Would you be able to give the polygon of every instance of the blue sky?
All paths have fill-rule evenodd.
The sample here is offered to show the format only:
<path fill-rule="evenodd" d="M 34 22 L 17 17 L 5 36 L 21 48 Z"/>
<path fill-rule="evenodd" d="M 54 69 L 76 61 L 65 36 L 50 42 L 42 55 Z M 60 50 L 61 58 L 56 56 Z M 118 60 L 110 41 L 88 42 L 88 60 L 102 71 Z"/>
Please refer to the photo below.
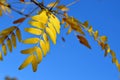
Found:
<path fill-rule="evenodd" d="M 4 80 L 4 77 L 7 75 L 11 77 L 16 77 L 20 80 L 119 80 L 120 78 L 120 74 L 114 64 L 112 64 L 110 55 L 105 58 L 104 53 L 98 45 L 94 40 L 94 39 L 87 34 L 86 36 L 92 48 L 91 50 L 80 44 L 79 43 L 79 42 L 73 33 L 69 34 L 71 35 L 66 35 L 66 29 L 62 28 L 61 33 L 62 34 L 58 35 L 57 44 L 55 45 L 54 46 L 51 42 L 51 49 L 47 56 L 43 59 L 42 63 L 38 66 L 38 69 L 36 73 L 32 72 L 32 68 L 31 65 L 20 71 L 17 69 L 27 56 L 20 53 L 20 50 L 30 46 L 19 43 L 17 43 L 17 48 L 11 53 L 8 52 L 8 55 L 5 57 L 3 62 L 0 62 L 0 80 Z M 117 56 L 117 59 L 118 57 L 120 62 L 120 51 L 119 47 L 120 43 L 120 36 L 119 38 L 120 30 L 120 4 L 120 0 L 80 0 L 79 2 L 69 7 L 70 8 L 69 15 L 74 17 L 78 19 L 82 22 L 88 20 L 91 26 L 92 25 L 94 29 L 94 30 L 98 30 L 100 35 L 104 35 L 108 36 L 108 42 L 111 47 L 111 49 L 115 51 Z M 12 21 L 17 18 L 9 19 L 8 20 L 8 16 L 4 17 L 0 17 L 0 27 L 1 27 L 0 31 L 6 28 L 6 26 L 11 26 Z M 23 33 L 23 39 L 24 39 L 31 36 L 30 35 L 24 32 L 23 29 L 24 27 L 28 27 L 30 26 L 26 24 L 28 23 L 25 23 L 20 26 L 20 28 Z M 68 4 L 74 1 L 75 0 L 61 0 L 61 3 Z M 62 42 L 61 37 L 64 36 L 66 40 L 66 43 Z M 13 12 L 14 15 L 19 16 L 14 13 Z M 47 5 L 47 0 L 45 0 Z M 54 0 L 50 0 L 48 1 L 52 1 Z"/>

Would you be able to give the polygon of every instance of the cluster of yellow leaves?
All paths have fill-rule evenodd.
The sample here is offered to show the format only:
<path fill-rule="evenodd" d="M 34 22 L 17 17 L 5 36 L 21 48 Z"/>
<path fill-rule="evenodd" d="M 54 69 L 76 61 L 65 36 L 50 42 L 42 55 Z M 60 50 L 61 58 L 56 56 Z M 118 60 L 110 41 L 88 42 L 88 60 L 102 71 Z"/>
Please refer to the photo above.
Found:
<path fill-rule="evenodd" d="M 81 26 L 79 24 L 77 20 L 73 17 L 68 16 L 65 12 L 64 15 L 65 16 L 62 20 L 62 24 L 66 23 L 65 24 L 65 28 L 68 28 L 69 27 L 67 34 L 70 34 L 72 30 L 76 30 L 75 31 L 80 33 L 80 34 L 84 35 L 84 33 Z"/>
<path fill-rule="evenodd" d="M 16 27 L 18 26 L 13 26 L 11 27 L 6 29 L 0 32 L 0 43 L 2 46 L 2 53 L 0 50 L 0 60 L 3 60 L 2 54 L 3 52 L 6 57 L 7 51 L 7 47 L 9 51 L 12 52 L 12 45 L 15 49 L 16 47 L 16 36 L 20 42 L 21 40 L 21 34 L 19 28 Z"/>
<path fill-rule="evenodd" d="M 19 68 L 20 70 L 24 68 L 31 63 L 32 65 L 32 66 L 34 73 L 37 69 L 38 64 L 42 61 L 42 57 L 45 56 L 46 56 L 50 49 L 50 45 L 49 36 L 50 38 L 54 44 L 56 44 L 57 34 L 58 33 L 59 35 L 60 31 L 60 22 L 56 16 L 47 10 L 42 10 L 37 14 L 39 15 L 32 16 L 32 20 L 28 23 L 32 26 L 34 27 L 26 28 L 25 27 L 25 31 L 31 34 L 37 35 L 39 37 L 29 38 L 28 39 L 21 41 L 25 44 L 35 44 L 39 46 L 35 46 L 31 48 L 27 49 L 21 51 L 22 54 L 28 54 L 30 55 L 22 64 Z"/>
<path fill-rule="evenodd" d="M 82 23 L 84 24 L 80 23 L 82 27 L 86 30 L 87 30 L 87 31 L 90 35 L 94 37 L 94 41 L 95 39 L 101 47 L 103 51 L 104 49 L 105 53 L 104 56 L 107 56 L 109 52 L 111 54 L 112 58 L 112 62 L 115 63 L 115 64 L 120 72 L 120 65 L 117 59 L 114 51 L 112 50 L 111 49 L 108 43 L 107 42 L 108 38 L 105 36 L 99 36 L 99 32 L 97 31 L 98 30 L 94 31 L 91 25 L 90 28 L 87 20 L 86 22 Z"/>
<path fill-rule="evenodd" d="M 73 30 L 79 33 L 80 34 L 82 35 L 77 35 L 77 39 L 78 38 L 80 43 L 91 49 L 91 47 L 88 42 L 86 38 L 84 37 L 84 33 L 82 29 L 82 26 L 80 25 L 78 20 L 73 17 L 68 16 L 65 12 L 64 15 L 65 16 L 62 20 L 62 24 L 66 23 L 65 24 L 65 26 L 63 27 L 68 28 L 69 27 L 67 34 L 70 34 L 72 31 Z"/>
<path fill-rule="evenodd" d="M 0 16 L 2 16 L 2 11 L 4 11 L 6 13 L 10 13 L 10 9 L 7 7 L 8 3 L 7 5 L 6 0 L 0 0 Z"/>
<path fill-rule="evenodd" d="M 88 30 L 87 31 L 90 35 L 94 37 L 94 41 L 95 39 L 104 51 L 105 49 L 105 56 L 107 56 L 109 52 L 111 54 L 112 58 L 112 62 L 115 63 L 115 64 L 120 72 L 120 65 L 117 59 L 114 51 L 110 49 L 110 47 L 108 43 L 107 45 L 107 40 L 108 40 L 106 36 L 99 36 L 99 32 L 97 31 L 93 31 L 93 27 L 91 25 L 90 27 L 88 21 L 86 21 L 83 23 L 82 23 L 73 17 L 68 16 L 65 12 L 64 14 L 64 18 L 62 19 L 62 23 L 63 25 L 65 22 L 65 26 L 63 27 L 68 28 L 69 27 L 67 34 L 70 34 L 73 29 L 75 31 L 81 34 L 79 35 L 77 35 L 78 40 L 79 38 L 80 43 L 84 45 L 89 48 L 91 48 L 91 47 L 88 42 L 84 36 L 84 33 L 82 29 Z"/>

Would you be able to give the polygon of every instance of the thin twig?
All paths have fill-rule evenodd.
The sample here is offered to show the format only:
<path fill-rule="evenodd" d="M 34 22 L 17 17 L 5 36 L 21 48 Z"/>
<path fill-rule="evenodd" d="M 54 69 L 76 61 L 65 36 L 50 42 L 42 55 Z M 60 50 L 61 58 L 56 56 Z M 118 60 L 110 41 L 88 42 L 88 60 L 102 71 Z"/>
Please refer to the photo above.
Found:
<path fill-rule="evenodd" d="M 31 2 L 32 2 L 38 6 L 42 9 L 49 9 L 46 7 L 41 3 L 40 3 L 35 0 L 31 0 Z"/>
<path fill-rule="evenodd" d="M 9 8 L 14 11 L 20 14 L 21 15 L 23 15 L 27 17 L 28 15 L 23 13 L 20 11 L 14 8 L 9 5 L 8 5 L 1 3 L 0 4 L 2 5 Z"/>
<path fill-rule="evenodd" d="M 60 0 L 56 0 L 55 4 L 50 8 L 50 11 L 54 8 L 56 4 L 60 2 Z"/>
<path fill-rule="evenodd" d="M 73 2 L 65 6 L 68 7 L 78 2 L 80 0 L 77 0 Z"/>

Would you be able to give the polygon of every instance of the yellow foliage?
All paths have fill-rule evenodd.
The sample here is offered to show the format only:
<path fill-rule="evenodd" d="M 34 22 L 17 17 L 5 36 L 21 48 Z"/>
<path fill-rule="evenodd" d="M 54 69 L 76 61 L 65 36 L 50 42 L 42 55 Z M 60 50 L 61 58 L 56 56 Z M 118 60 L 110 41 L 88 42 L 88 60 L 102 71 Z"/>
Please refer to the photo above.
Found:
<path fill-rule="evenodd" d="M 38 43 L 40 39 L 38 38 L 28 38 L 28 39 L 21 41 L 25 44 L 37 44 Z"/>
<path fill-rule="evenodd" d="M 2 61 L 3 60 L 1 50 L 0 53 L 0 61 Z"/>

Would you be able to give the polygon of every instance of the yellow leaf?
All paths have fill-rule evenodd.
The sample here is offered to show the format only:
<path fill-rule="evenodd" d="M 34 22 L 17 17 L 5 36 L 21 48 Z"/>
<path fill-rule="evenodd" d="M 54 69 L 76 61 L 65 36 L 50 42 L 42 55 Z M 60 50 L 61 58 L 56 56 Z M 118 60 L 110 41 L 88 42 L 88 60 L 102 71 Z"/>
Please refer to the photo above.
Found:
<path fill-rule="evenodd" d="M 81 27 L 79 26 L 73 25 L 69 26 L 74 30 L 78 32 L 79 32 L 79 33 L 84 35 L 84 32 L 83 32 Z"/>
<path fill-rule="evenodd" d="M 46 43 L 45 45 L 45 42 L 42 40 L 40 40 L 40 45 L 42 50 L 44 54 L 45 57 L 47 53 Z"/>
<path fill-rule="evenodd" d="M 46 33 L 43 33 L 43 38 L 46 44 L 47 52 L 49 52 L 50 48 L 50 43 Z"/>
<path fill-rule="evenodd" d="M 17 28 L 16 26 L 12 26 L 12 27 L 6 29 L 1 32 L 0 31 L 0 35 L 8 35 L 9 34 Z"/>
<path fill-rule="evenodd" d="M 52 25 L 49 21 L 48 23 L 48 26 L 51 31 L 52 31 L 55 36 L 55 39 L 57 37 L 55 27 L 54 29 L 53 23 Z"/>
<path fill-rule="evenodd" d="M 88 21 L 86 21 L 84 23 L 83 22 L 84 28 L 88 28 L 88 24 L 89 25 Z"/>
<path fill-rule="evenodd" d="M 111 54 L 113 58 L 117 56 L 116 55 L 114 51 L 112 50 L 110 50 L 110 54 Z"/>
<path fill-rule="evenodd" d="M 70 34 L 72 32 L 72 28 L 70 27 L 68 30 L 67 34 Z"/>
<path fill-rule="evenodd" d="M 40 48 L 38 47 L 37 46 L 36 51 L 38 62 L 39 64 L 42 60 L 42 52 Z"/>
<path fill-rule="evenodd" d="M 64 27 L 65 28 L 67 28 L 69 25 L 67 22 Z"/>
<path fill-rule="evenodd" d="M 35 28 L 25 28 L 25 31 L 32 34 L 37 35 L 41 35 L 42 34 L 42 30 Z"/>
<path fill-rule="evenodd" d="M 118 66 L 118 70 L 120 71 L 120 63 Z"/>
<path fill-rule="evenodd" d="M 46 10 L 42 10 L 39 14 L 40 15 L 36 15 L 32 17 L 32 21 L 33 20 L 40 22 L 44 24 L 46 24 L 48 21 L 47 11 Z"/>
<path fill-rule="evenodd" d="M 37 48 L 36 45 L 35 47 L 29 48 L 21 51 L 22 54 L 29 54 L 34 53 Z"/>
<path fill-rule="evenodd" d="M 37 70 L 38 63 L 35 55 L 33 55 L 32 64 L 32 68 L 35 73 Z"/>
<path fill-rule="evenodd" d="M 107 44 L 105 44 L 105 55 L 103 56 L 107 56 L 108 54 L 109 52 L 110 54 L 111 49 L 110 51 L 110 46 Z"/>
<path fill-rule="evenodd" d="M 2 10 L 0 8 L 0 16 L 2 16 Z"/>
<path fill-rule="evenodd" d="M 101 36 L 100 39 L 104 44 L 107 40 L 107 37 L 105 36 Z"/>
<path fill-rule="evenodd" d="M 92 36 L 93 29 L 91 25 L 88 30 L 89 34 Z"/>
<path fill-rule="evenodd" d="M 29 55 L 31 56 L 27 57 L 27 59 L 20 65 L 19 70 L 20 70 L 26 67 L 31 63 L 33 59 L 33 55 Z"/>
<path fill-rule="evenodd" d="M 115 63 L 117 59 L 115 58 L 117 57 L 113 57 L 112 59 L 112 63 Z"/>
<path fill-rule="evenodd" d="M 12 43 L 14 47 L 15 49 L 16 47 L 16 37 L 14 33 L 12 33 L 11 36 Z"/>
<path fill-rule="evenodd" d="M 50 28 L 46 27 L 46 32 L 50 37 L 53 43 L 56 44 L 56 39 L 55 35 Z"/>
<path fill-rule="evenodd" d="M 19 42 L 21 42 L 22 38 L 21 37 L 21 33 L 18 27 L 16 31 L 16 35 L 17 37 Z"/>
<path fill-rule="evenodd" d="M 12 46 L 11 41 L 8 37 L 7 41 L 7 45 L 10 52 L 12 52 Z"/>
<path fill-rule="evenodd" d="M 5 44 L 3 42 L 2 46 L 2 50 L 5 56 L 6 56 L 7 52 L 7 49 Z"/>
<path fill-rule="evenodd" d="M 117 67 L 118 69 L 119 63 L 117 59 L 116 58 L 115 64 Z"/>
<path fill-rule="evenodd" d="M 32 26 L 36 27 L 37 28 L 44 29 L 46 27 L 43 23 L 35 21 L 31 21 L 28 23 Z"/>
<path fill-rule="evenodd" d="M 105 48 L 107 49 L 107 53 L 110 53 L 111 50 L 109 45 L 107 44 L 105 44 Z"/>
<path fill-rule="evenodd" d="M 64 5 L 59 5 L 61 6 L 57 6 L 56 8 L 62 11 L 68 11 L 69 9 Z"/>
<path fill-rule="evenodd" d="M 28 39 L 21 41 L 25 44 L 37 44 L 39 42 L 39 38 L 28 38 Z"/>
<path fill-rule="evenodd" d="M 0 37 L 0 43 L 1 45 L 4 41 L 6 37 Z"/>
<path fill-rule="evenodd" d="M 47 5 L 47 7 L 56 7 L 58 4 L 58 0 L 56 2 L 52 2 Z"/>
<path fill-rule="evenodd" d="M 99 35 L 97 30 L 96 32 L 95 30 L 94 35 L 94 39 L 97 40 Z"/>
<path fill-rule="evenodd" d="M 87 38 L 82 37 L 84 36 L 77 35 L 78 40 L 79 38 L 80 43 L 84 45 L 90 49 L 91 49 L 91 47 L 86 39 Z"/>
<path fill-rule="evenodd" d="M 60 22 L 58 18 L 54 15 L 52 13 L 50 14 L 49 15 L 50 18 L 49 18 L 51 25 L 52 23 L 58 34 L 60 33 Z"/>
<path fill-rule="evenodd" d="M 0 53 L 0 61 L 2 61 L 3 60 L 1 50 Z"/>

